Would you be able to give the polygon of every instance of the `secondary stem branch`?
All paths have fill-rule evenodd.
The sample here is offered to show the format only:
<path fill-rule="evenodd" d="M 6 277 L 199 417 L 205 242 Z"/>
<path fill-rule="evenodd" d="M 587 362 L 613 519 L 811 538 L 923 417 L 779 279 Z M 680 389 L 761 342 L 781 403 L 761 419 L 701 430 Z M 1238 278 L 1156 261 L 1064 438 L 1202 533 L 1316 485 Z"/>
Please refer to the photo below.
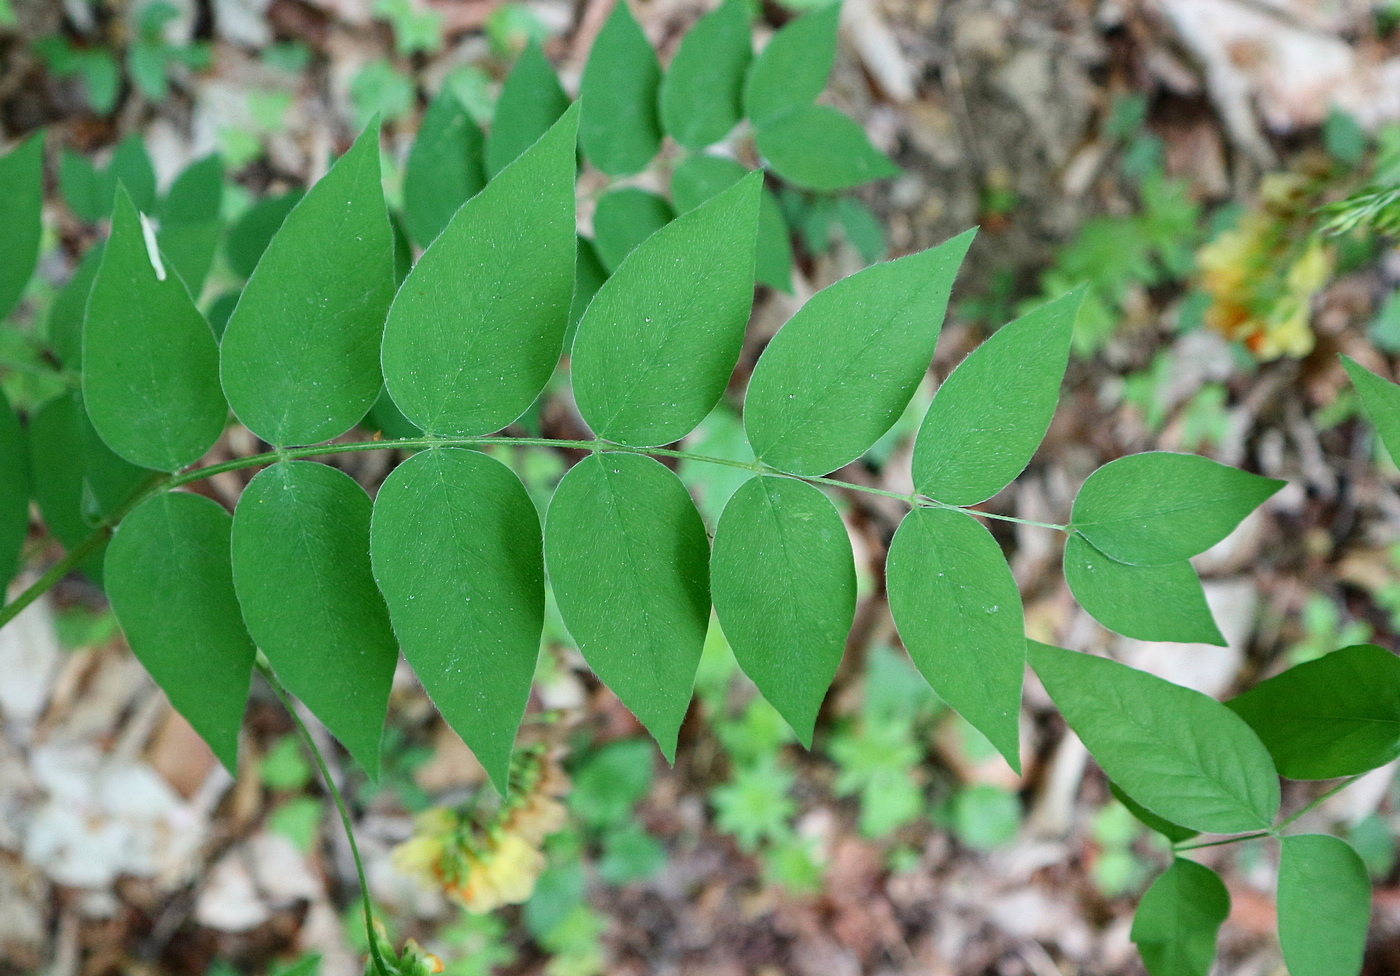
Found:
<path fill-rule="evenodd" d="M 100 549 L 125 514 L 156 493 L 193 483 L 223 473 L 268 465 L 281 461 L 377 450 L 420 450 L 441 447 L 478 447 L 490 445 L 571 449 L 593 452 L 612 451 L 679 459 L 736 468 L 754 473 L 773 474 L 837 488 L 896 499 L 912 507 L 929 506 L 962 511 L 975 516 L 1066 532 L 1069 527 L 951 505 L 930 499 L 825 477 L 801 477 L 775 471 L 756 461 L 743 461 L 657 447 L 633 447 L 604 441 L 486 435 L 463 437 L 423 437 L 353 442 L 286 448 L 229 460 L 167 476 L 143 486 L 129 501 L 99 523 L 90 536 L 71 550 L 20 595 L 0 609 L 0 628 L 87 558 Z"/>
<path fill-rule="evenodd" d="M 294 721 L 299 734 L 312 756 L 327 790 L 332 797 L 341 819 L 347 838 L 359 881 L 365 926 L 370 955 L 380 976 L 390 976 L 389 970 L 381 956 L 375 931 L 373 913 L 370 902 L 370 894 L 365 872 L 347 807 L 342 796 L 333 779 L 325 759 L 289 697 L 272 671 L 265 663 L 259 661 L 256 666 L 280 702 Z"/>

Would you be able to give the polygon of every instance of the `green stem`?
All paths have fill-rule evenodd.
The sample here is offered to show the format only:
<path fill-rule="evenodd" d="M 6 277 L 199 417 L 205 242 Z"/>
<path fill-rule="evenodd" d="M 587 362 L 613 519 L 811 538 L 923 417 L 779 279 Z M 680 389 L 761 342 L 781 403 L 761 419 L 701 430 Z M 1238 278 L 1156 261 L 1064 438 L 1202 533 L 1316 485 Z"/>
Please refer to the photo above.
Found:
<path fill-rule="evenodd" d="M 1359 780 L 1364 773 L 1348 777 L 1313 800 L 1305 806 L 1278 824 L 1273 831 L 1276 835 L 1305 815 L 1310 812 L 1335 795 Z"/>
<path fill-rule="evenodd" d="M 132 510 L 147 498 L 170 486 L 171 482 L 163 476 L 142 484 L 128 500 L 98 523 L 90 535 L 70 550 L 18 596 L 0 608 L 0 629 L 5 626 L 27 607 L 102 547 L 109 539 L 116 525 Z"/>
<path fill-rule="evenodd" d="M 270 667 L 264 661 L 258 660 L 257 668 L 294 722 L 300 736 L 313 758 L 321 777 L 333 799 L 345 830 L 360 885 L 364 920 L 370 955 L 380 976 L 390 976 L 389 968 L 381 957 L 374 927 L 374 919 L 366 876 L 349 813 L 343 798 L 332 777 L 325 759 L 289 697 Z"/>
<path fill-rule="evenodd" d="M 930 499 L 928 503 L 933 507 L 965 512 L 972 515 L 995 520 L 1030 526 L 1045 528 L 1067 533 L 1070 531 L 1068 526 L 1059 524 L 1036 521 L 995 513 L 988 512 L 934 501 Z"/>
<path fill-rule="evenodd" d="M 223 473 L 267 465 L 282 461 L 365 451 L 402 449 L 417 450 L 445 447 L 477 447 L 495 444 L 507 446 L 561 448 L 595 452 L 613 451 L 714 464 L 753 472 L 779 475 L 846 490 L 895 499 L 913 507 L 925 505 L 964 512 L 974 516 L 1068 532 L 1068 527 L 950 505 L 925 498 L 823 477 L 801 477 L 770 470 L 758 462 L 748 462 L 656 447 L 638 448 L 604 441 L 484 435 L 467 437 L 423 437 L 353 442 L 286 448 L 238 458 L 164 477 L 142 487 L 129 501 L 99 523 L 91 535 L 51 567 L 36 582 L 0 610 L 1 628 L 105 542 L 125 514 L 158 492 L 173 489 Z"/>
<path fill-rule="evenodd" d="M 1178 844 L 1172 846 L 1175 853 L 1237 843 L 1249 840 L 1271 836 L 1274 832 L 1270 829 L 1226 838 L 1213 841 L 1191 844 Z"/>
<path fill-rule="evenodd" d="M 1173 845 L 1173 852 L 1179 852 L 1237 843 L 1243 841 L 1265 837 L 1281 838 L 1282 831 L 1306 814 L 1360 779 L 1365 773 L 1346 778 L 1270 829 L 1202 843 Z"/>

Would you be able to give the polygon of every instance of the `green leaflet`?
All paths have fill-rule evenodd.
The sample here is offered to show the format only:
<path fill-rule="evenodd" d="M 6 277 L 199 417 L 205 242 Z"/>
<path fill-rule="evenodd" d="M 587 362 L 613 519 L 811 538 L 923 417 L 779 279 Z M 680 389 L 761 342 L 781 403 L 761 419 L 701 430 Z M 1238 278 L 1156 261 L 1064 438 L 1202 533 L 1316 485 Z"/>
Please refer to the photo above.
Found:
<path fill-rule="evenodd" d="M 572 467 L 557 487 L 546 517 L 545 554 L 550 580 L 562 619 L 590 667 L 652 733 L 669 762 L 674 760 L 678 731 L 686 713 L 708 625 L 709 609 L 709 545 L 702 521 L 682 483 L 670 470 L 648 456 L 620 453 L 593 454 Z"/>
<path fill-rule="evenodd" d="M 219 155 L 209 155 L 191 163 L 177 176 L 159 207 L 158 214 L 162 223 L 191 223 L 217 220 L 220 216 L 223 197 L 224 167 Z"/>
<path fill-rule="evenodd" d="M 224 170 L 219 156 L 211 155 L 191 164 L 176 178 L 160 208 L 160 227 L 157 239 L 160 251 L 187 287 L 191 296 L 198 299 L 212 264 L 223 230 L 221 217 Z"/>
<path fill-rule="evenodd" d="M 63 199 L 76 218 L 87 223 L 95 223 L 110 213 L 110 196 L 104 194 L 104 178 L 89 159 L 65 147 L 61 153 L 59 163 L 59 188 Z"/>
<path fill-rule="evenodd" d="M 47 403 L 28 419 L 31 485 L 44 522 L 52 534 L 69 550 L 84 541 L 93 529 L 93 523 L 125 502 L 150 473 L 116 456 L 97 435 L 88 418 L 79 392 L 75 390 Z M 97 578 L 101 574 L 101 559 L 95 558 L 83 563 L 84 571 Z"/>
<path fill-rule="evenodd" d="M 157 179 L 153 164 L 140 133 L 133 132 L 118 143 L 105 170 L 103 182 L 103 207 L 99 218 L 105 218 L 110 212 L 117 187 L 121 184 L 125 187 L 137 209 L 143 212 L 154 212 L 157 208 Z"/>
<path fill-rule="evenodd" d="M 835 208 L 845 239 L 860 255 L 867 264 L 882 260 L 888 255 L 883 222 L 864 204 L 854 197 L 844 196 L 837 199 Z"/>
<path fill-rule="evenodd" d="M 393 247 L 393 285 L 396 293 L 412 269 L 414 262 L 413 246 L 403 225 L 402 214 L 391 212 L 389 218 Z"/>
<path fill-rule="evenodd" d="M 153 240 L 144 237 L 142 220 L 123 187 L 118 190 L 110 237 L 91 293 L 83 330 L 83 394 L 93 427 L 115 453 L 134 464 L 160 471 L 174 472 L 198 460 L 221 435 L 228 412 L 219 386 L 218 344 L 179 277 L 166 269 Z"/>
<path fill-rule="evenodd" d="M 1144 808 L 1181 827 L 1212 833 L 1236 833 L 1268 828 L 1279 807 L 1279 782 L 1267 751 L 1252 730 L 1228 708 L 1205 695 L 1110 660 L 1029 641 L 1029 661 L 1064 718 L 1108 776 Z"/>
<path fill-rule="evenodd" d="M 852 550 L 845 526 L 831 501 L 817 488 L 794 479 L 766 476 L 749 479 L 729 500 L 716 528 L 711 566 L 711 586 L 716 613 L 740 666 L 793 728 L 804 745 L 810 748 L 816 716 L 838 667 L 855 613 L 856 581 Z"/>
<path fill-rule="evenodd" d="M 233 581 L 247 628 L 286 688 L 297 695 L 345 746 L 373 779 L 379 774 L 379 746 L 399 649 L 384 602 L 375 584 L 370 562 L 371 503 L 364 490 L 343 472 L 320 463 L 295 461 L 275 464 L 261 471 L 243 490 L 235 512 L 231 543 Z"/>
<path fill-rule="evenodd" d="M 1147 452 L 1118 458 L 1093 472 L 1081 488 L 1072 506 L 1072 526 L 1098 549 L 1118 561 L 1134 565 L 1159 566 L 1181 562 L 1210 548 L 1228 535 L 1244 517 L 1281 488 L 1286 482 L 1247 473 L 1200 456 L 1161 452 Z"/>
<path fill-rule="evenodd" d="M 1047 431 L 1058 400 L 1082 289 L 1044 305 L 999 330 L 965 358 L 938 389 L 921 424 L 911 461 L 916 490 L 943 503 L 961 506 L 974 505 L 993 497 L 1022 473 Z"/>
<path fill-rule="evenodd" d="M 225 254 L 231 270 L 240 277 L 249 278 L 274 237 L 288 216 L 305 195 L 303 189 L 293 189 L 283 194 L 262 199 L 253 204 L 231 227 L 224 243 Z"/>
<path fill-rule="evenodd" d="M 1215 955 L 1218 930 L 1230 912 L 1230 897 L 1225 885 L 1214 871 L 1192 861 L 1176 858 L 1169 869 L 1157 879 L 1142 897 L 1134 917 L 1131 934 L 1150 976 L 1209 976 Z"/>
<path fill-rule="evenodd" d="M 486 434 L 504 427 L 526 410 L 546 384 L 559 359 L 572 296 L 576 256 L 574 204 L 575 138 L 578 110 L 572 107 L 544 137 L 456 212 L 450 223 L 421 257 L 394 299 L 384 330 L 382 356 L 385 383 L 396 404 L 409 420 L 431 434 Z"/>
<path fill-rule="evenodd" d="M 238 733 L 248 693 L 256 648 L 245 630 L 234 590 L 230 561 L 231 516 L 215 502 L 201 496 L 182 492 L 162 492 L 143 502 L 122 520 L 107 549 L 104 584 L 113 610 L 136 657 L 229 772 L 236 775 Z"/>
<path fill-rule="evenodd" d="M 1360 397 L 1365 415 L 1375 427 L 1392 459 L 1400 458 L 1400 387 L 1366 369 L 1348 357 L 1342 355 L 1341 360 Z"/>
<path fill-rule="evenodd" d="M 36 266 L 42 229 L 43 177 L 43 134 L 36 134 L 0 158 L 0 185 L 5 189 L 0 195 L 0 273 L 0 320 L 6 318 L 17 304 Z"/>
<path fill-rule="evenodd" d="M 639 245 L 676 216 L 669 203 L 661 197 L 633 187 L 625 187 L 605 193 L 599 197 L 593 219 L 594 246 L 608 273 L 616 271 L 623 259 Z"/>
<path fill-rule="evenodd" d="M 445 86 L 428 106 L 406 163 L 403 190 L 403 216 L 408 234 L 420 248 L 427 248 L 443 229 L 460 206 L 482 189 L 487 179 L 483 160 L 484 138 L 480 130 L 449 87 Z"/>
<path fill-rule="evenodd" d="M 807 105 L 759 126 L 755 139 L 756 148 L 775 173 L 788 182 L 806 189 L 822 192 L 839 191 L 898 174 L 900 170 L 881 152 L 872 146 L 860 124 L 836 110 L 824 105 Z"/>
<path fill-rule="evenodd" d="M 81 371 L 82 333 L 87 304 L 102 258 L 104 243 L 98 242 L 87 248 L 72 275 L 51 304 L 46 325 L 46 336 L 51 350 L 66 370 Z"/>
<path fill-rule="evenodd" d="M 380 184 L 378 122 L 369 125 L 350 149 L 290 212 L 272 239 L 247 284 L 222 336 L 221 377 L 228 402 L 237 416 L 253 433 L 275 446 L 318 443 L 340 435 L 360 420 L 376 399 L 381 384 L 378 349 L 388 307 L 393 298 L 393 240 Z"/>
<path fill-rule="evenodd" d="M 584 108 L 579 122 L 579 142 L 584 153 L 592 163 L 609 176 L 620 176 L 639 172 L 654 158 L 660 146 L 661 129 L 657 104 L 661 71 L 656 55 L 628 7 L 627 0 L 619 0 L 593 43 L 581 80 L 579 96 Z"/>
<path fill-rule="evenodd" d="M 893 425 L 905 408 L 930 365 L 954 277 L 973 236 L 971 230 L 935 248 L 868 268 L 819 291 L 774 335 L 753 371 L 746 398 L 745 427 L 757 458 L 781 470 L 804 476 L 822 476 L 856 459 Z"/>
<path fill-rule="evenodd" d="M 0 458 L 6 459 L 0 466 L 0 593 L 4 592 L 18 567 L 20 553 L 28 531 L 30 487 L 28 453 L 23 430 L 4 393 L 0 390 Z"/>
<path fill-rule="evenodd" d="M 62 196 L 76 217 L 89 224 L 104 220 L 110 215 L 117 185 L 124 185 L 138 210 L 148 213 L 155 212 L 157 204 L 157 179 L 152 163 L 139 133 L 132 133 L 117 144 L 105 169 L 99 172 L 87 158 L 65 149 L 60 158 L 59 181 Z"/>
<path fill-rule="evenodd" d="M 606 280 L 608 273 L 601 260 L 593 243 L 586 238 L 578 237 L 575 268 L 574 289 L 570 308 L 568 326 L 564 339 L 565 349 L 571 348 L 577 325 L 588 305 Z"/>
<path fill-rule="evenodd" d="M 670 189 L 675 207 L 682 213 L 692 210 L 739 181 L 751 172 L 734 160 L 697 153 L 686 158 L 677 165 L 671 176 Z M 761 193 L 755 260 L 755 277 L 760 283 L 790 293 L 793 256 L 788 229 L 780 208 L 772 193 L 765 187 Z"/>
<path fill-rule="evenodd" d="M 909 655 L 937 695 L 987 737 L 1016 772 L 1020 772 L 1019 713 L 1025 658 L 1024 622 L 1020 594 L 999 545 L 982 524 L 963 512 L 936 508 L 915 508 L 903 519 L 890 545 L 886 573 L 891 613 Z"/>
<path fill-rule="evenodd" d="M 457 448 L 438 448 L 413 455 L 393 471 L 375 496 L 370 545 L 373 569 L 403 652 L 448 725 L 465 740 L 503 797 L 507 793 L 511 749 L 528 697 L 543 628 L 544 582 L 538 514 L 518 478 L 503 464 L 478 452 Z"/>
<path fill-rule="evenodd" d="M 750 65 L 744 87 L 744 108 L 747 118 L 757 126 L 762 126 L 786 114 L 812 103 L 824 88 L 834 60 L 840 4 L 834 3 L 824 8 L 807 14 L 790 23 L 777 32 Z"/>
<path fill-rule="evenodd" d="M 746 73 L 752 54 L 747 0 L 725 0 L 715 10 L 700 19 L 682 39 L 661 83 L 659 102 L 661 118 L 667 132 L 683 147 L 699 149 L 719 141 L 739 122 L 743 109 L 743 90 Z"/>
<path fill-rule="evenodd" d="M 1199 835 L 1198 831 L 1185 828 L 1159 817 L 1139 804 L 1125 793 L 1114 783 L 1110 781 L 1109 786 L 1111 794 L 1128 809 L 1130 813 L 1144 825 L 1160 834 L 1173 843 L 1181 843 Z"/>
<path fill-rule="evenodd" d="M 676 219 L 643 242 L 601 288 L 580 320 L 572 352 L 572 375 L 579 412 L 598 437 L 635 446 L 663 445 L 678 439 L 694 428 L 720 399 L 739 355 L 752 301 L 753 257 L 761 176 L 755 174 L 695 210 Z"/>
<path fill-rule="evenodd" d="M 506 78 L 497 103 L 494 118 L 485 146 L 485 165 L 487 174 L 493 177 L 538 141 L 569 108 L 569 100 L 536 40 L 531 39 Z"/>
<path fill-rule="evenodd" d="M 1065 579 L 1074 597 L 1089 614 L 1107 628 L 1128 637 L 1149 641 L 1197 642 L 1225 646 L 1226 642 L 1215 624 L 1197 573 L 1188 561 L 1159 566 L 1135 566 L 1118 562 L 1101 553 L 1076 533 L 1066 539 L 1063 561 Z"/>
<path fill-rule="evenodd" d="M 1400 756 L 1400 659 L 1384 648 L 1367 644 L 1341 649 L 1287 670 L 1259 684 L 1226 704 L 1259 734 L 1282 776 L 1292 779 L 1329 779 L 1370 771 Z"/>
<path fill-rule="evenodd" d="M 1283 837 L 1277 887 L 1278 931 L 1283 954 L 1290 976 L 1356 976 L 1361 970 L 1370 915 L 1371 891 L 1364 863 L 1347 842 L 1329 835 L 1308 834 Z"/>

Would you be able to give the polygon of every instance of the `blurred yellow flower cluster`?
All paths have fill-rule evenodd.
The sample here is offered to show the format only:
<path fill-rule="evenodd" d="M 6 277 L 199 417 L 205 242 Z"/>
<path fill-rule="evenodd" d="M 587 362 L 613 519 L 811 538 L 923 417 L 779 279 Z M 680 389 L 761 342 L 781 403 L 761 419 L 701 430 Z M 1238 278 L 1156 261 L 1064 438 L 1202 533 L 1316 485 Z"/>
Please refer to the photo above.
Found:
<path fill-rule="evenodd" d="M 396 868 L 442 890 L 472 913 L 485 913 L 507 904 L 519 904 L 528 899 L 547 862 L 540 848 L 545 838 L 565 825 L 567 813 L 559 798 L 568 790 L 568 781 L 555 756 L 541 747 L 522 752 L 513 773 L 511 795 L 485 817 L 480 810 L 432 808 L 417 817 L 413 837 L 394 848 L 392 858 Z"/>
<path fill-rule="evenodd" d="M 1312 300 L 1332 276 L 1335 262 L 1334 251 L 1311 233 L 1309 216 L 1315 206 L 1316 182 L 1296 173 L 1267 175 L 1262 183 L 1260 208 L 1243 215 L 1235 228 L 1222 232 L 1197 252 L 1201 286 L 1212 302 L 1205 314 L 1205 323 L 1229 338 L 1242 341 L 1258 359 L 1305 356 L 1312 350 L 1315 338 L 1310 326 Z"/>

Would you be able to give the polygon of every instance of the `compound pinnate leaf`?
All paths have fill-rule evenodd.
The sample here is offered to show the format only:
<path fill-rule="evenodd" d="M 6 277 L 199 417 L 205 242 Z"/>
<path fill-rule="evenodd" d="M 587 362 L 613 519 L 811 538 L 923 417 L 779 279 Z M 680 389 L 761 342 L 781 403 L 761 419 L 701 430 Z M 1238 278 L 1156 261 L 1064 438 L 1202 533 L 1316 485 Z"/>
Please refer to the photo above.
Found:
<path fill-rule="evenodd" d="M 845 526 L 831 501 L 817 488 L 794 479 L 766 476 L 748 480 L 728 501 L 716 529 L 711 566 L 711 585 L 717 617 L 741 667 L 809 748 L 819 708 L 840 662 L 855 612 L 856 582 L 852 550 Z"/>
<path fill-rule="evenodd" d="M 658 152 L 662 135 L 657 102 L 662 73 L 655 52 L 629 9 L 627 0 L 616 0 L 613 10 L 594 41 L 580 82 L 580 101 L 584 104 L 579 126 L 579 142 L 588 160 L 612 177 L 640 172 Z"/>
<path fill-rule="evenodd" d="M 176 471 L 198 460 L 221 435 L 228 413 L 219 382 L 218 346 L 213 333 L 178 276 L 166 268 L 153 236 L 123 188 L 118 189 L 110 236 L 90 295 L 83 331 L 83 394 L 92 425 L 114 452 L 134 464 L 161 471 Z"/>
<path fill-rule="evenodd" d="M 579 323 L 572 351 L 572 372 L 579 412 L 598 437 L 638 447 L 668 444 L 690 432 L 719 401 L 739 356 L 753 296 L 753 257 L 761 176 L 754 174 L 702 206 L 663 227 L 635 249 L 596 294 Z"/>
<path fill-rule="evenodd" d="M 1225 646 L 1226 642 L 1214 621 L 1198 575 L 1189 562 L 1183 561 L 1162 566 L 1136 566 L 1118 562 L 1101 553 L 1077 534 L 1071 534 L 1066 541 L 1063 560 L 1064 575 L 1071 592 L 1082 607 L 1102 625 L 1124 636 L 1147 641 L 1197 642 Z"/>
<path fill-rule="evenodd" d="M 1131 935 L 1150 976 L 1209 976 L 1215 956 L 1218 930 L 1229 914 L 1230 898 L 1224 883 L 1215 872 L 1195 862 L 1178 858 L 1152 885 L 1142 897 L 1134 917 Z"/>
<path fill-rule="evenodd" d="M 1260 737 L 1283 777 L 1303 780 L 1328 779 L 1362 773 L 1386 764 L 1400 755 L 1400 658 L 1376 645 L 1358 645 L 1335 651 L 1287 670 L 1259 684 L 1227 703 Z"/>
<path fill-rule="evenodd" d="M 427 248 L 443 229 L 460 206 L 482 189 L 486 182 L 483 156 L 484 136 L 450 88 L 445 86 L 429 105 L 406 162 L 403 191 L 404 199 L 403 216 L 408 234 L 420 248 Z"/>
<path fill-rule="evenodd" d="M 231 227 L 224 243 L 224 251 L 231 270 L 240 277 L 247 278 L 251 276 L 274 236 L 292 211 L 305 195 L 305 191 L 297 188 L 280 195 L 267 197 L 254 203 Z"/>
<path fill-rule="evenodd" d="M 1202 832 L 1235 833 L 1268 828 L 1279 808 L 1279 780 L 1266 749 L 1246 723 L 1222 704 L 1205 695 L 1110 660 L 1031 642 L 1028 659 L 1064 718 L 1108 776 L 1144 808 L 1173 823 Z"/>
<path fill-rule="evenodd" d="M 570 102 L 536 40 L 532 39 L 523 51 L 504 82 L 485 147 L 486 173 L 493 177 L 538 141 L 568 109 Z"/>
<path fill-rule="evenodd" d="M 199 298 L 223 233 L 221 214 L 224 172 L 220 157 L 212 155 L 194 162 L 179 174 L 160 207 L 160 228 L 157 239 L 161 253 L 186 285 L 192 297 Z"/>
<path fill-rule="evenodd" d="M 687 709 L 708 626 L 709 608 L 709 545 L 702 520 L 679 478 L 656 460 L 636 454 L 606 453 L 589 456 L 569 470 L 555 491 L 546 519 L 545 552 L 549 576 L 561 617 L 589 666 L 650 731 L 669 761 L 674 759 L 678 732 Z"/>
<path fill-rule="evenodd" d="M 43 135 L 39 134 L 31 137 L 0 159 L 0 186 L 5 188 L 0 195 L 0 276 L 0 321 L 7 317 L 18 302 L 36 266 L 42 229 L 43 177 Z"/>
<path fill-rule="evenodd" d="M 807 105 L 759 126 L 754 144 L 774 172 L 788 182 L 806 189 L 822 192 L 835 192 L 896 175 L 901 172 L 885 155 L 872 146 L 860 125 L 837 110 L 824 105 Z"/>
<path fill-rule="evenodd" d="M 372 504 L 364 490 L 343 472 L 319 463 L 295 461 L 275 464 L 260 472 L 243 490 L 235 512 L 231 544 L 233 578 L 246 627 L 287 689 L 296 694 L 344 745 L 372 778 L 378 775 L 380 742 L 398 650 L 385 605 L 372 576 L 369 553 Z"/>
<path fill-rule="evenodd" d="M 840 3 L 834 3 L 826 8 L 804 15 L 779 30 L 750 64 L 744 88 L 744 112 L 750 121 L 760 126 L 812 103 L 824 88 L 834 60 Z"/>
<path fill-rule="evenodd" d="M 378 123 L 372 123 L 350 148 L 292 209 L 272 239 L 242 293 L 221 340 L 221 374 L 224 390 L 233 411 L 252 432 L 275 446 L 318 443 L 344 433 L 364 416 L 380 390 L 379 347 L 386 314 L 394 294 L 394 243 L 380 184 Z"/>
<path fill-rule="evenodd" d="M 1348 357 L 1342 356 L 1342 362 L 1361 399 L 1364 414 L 1375 427 L 1392 459 L 1400 458 L 1400 387 L 1363 367 Z"/>
<path fill-rule="evenodd" d="M 858 458 L 900 417 L 930 364 L 954 277 L 973 236 L 971 230 L 935 248 L 867 268 L 816 293 L 776 334 L 756 364 L 746 396 L 745 427 L 757 458 L 780 470 L 804 476 L 822 476 Z"/>
<path fill-rule="evenodd" d="M 1074 323 L 1082 292 L 1076 292 L 1042 306 L 1002 328 L 969 354 L 939 387 L 922 422 L 914 449 L 911 468 L 917 491 L 945 503 L 962 506 L 977 504 L 998 493 L 1025 469 L 1048 428 L 1054 412 L 1067 362 Z"/>
<path fill-rule="evenodd" d="M 484 434 L 501 429 L 523 413 L 543 389 L 559 360 L 573 292 L 576 252 L 574 205 L 575 142 L 578 108 L 571 108 L 546 135 L 461 208 L 416 264 L 396 296 L 384 329 L 382 356 L 385 386 L 405 417 L 432 434 Z"/>
<path fill-rule="evenodd" d="M 670 191 L 677 210 L 683 213 L 694 209 L 750 174 L 750 170 L 733 160 L 706 154 L 696 154 L 688 157 L 677 165 L 671 176 Z M 791 293 L 792 247 L 788 229 L 777 200 L 765 186 L 761 194 L 755 260 L 755 277 L 760 283 Z"/>
<path fill-rule="evenodd" d="M 105 587 L 113 611 L 136 657 L 231 774 L 237 771 L 237 737 L 249 688 L 255 648 L 244 626 L 233 584 L 230 556 L 231 516 L 211 499 L 185 492 L 162 492 L 142 503 L 122 520 L 109 545 L 105 561 Z"/>
<path fill-rule="evenodd" d="M 403 652 L 448 725 L 461 736 L 485 768 L 498 791 L 505 796 L 508 784 L 511 748 L 526 705 L 543 630 L 544 586 L 539 517 L 521 482 L 505 465 L 479 452 L 458 448 L 438 448 L 417 453 L 392 471 L 375 498 L 370 545 L 373 570 Z"/>
<path fill-rule="evenodd" d="M 1072 526 L 1098 549 L 1118 561 L 1134 565 L 1161 566 L 1181 562 L 1210 548 L 1228 535 L 1242 519 L 1281 488 L 1285 482 L 1254 475 L 1200 456 L 1163 452 L 1147 452 L 1118 458 L 1093 472 L 1081 488 L 1072 506 Z"/>
<path fill-rule="evenodd" d="M 21 550 L 28 531 L 30 487 L 28 453 L 23 430 L 4 393 L 0 390 L 0 458 L 6 459 L 0 466 L 0 592 L 4 591 L 16 571 Z"/>
<path fill-rule="evenodd" d="M 1278 935 L 1289 976 L 1357 976 L 1362 967 L 1371 903 L 1371 890 L 1364 862 L 1346 842 L 1331 835 L 1307 834 L 1283 837 L 1277 884 Z"/>
<path fill-rule="evenodd" d="M 999 545 L 983 525 L 965 513 L 946 509 L 916 508 L 905 517 L 891 542 L 887 563 L 887 582 L 891 613 L 907 652 L 936 694 L 986 736 L 1014 769 L 1019 772 L 1019 710 L 1025 661 L 1024 619 L 1019 592 Z"/>
<path fill-rule="evenodd" d="M 724 0 L 719 7 L 699 20 L 683 38 L 667 70 L 660 89 L 660 114 L 666 130 L 682 147 L 699 149 L 719 141 L 739 122 L 743 109 L 742 100 L 745 77 L 752 53 L 749 23 L 749 8 L 746 0 Z"/>
<path fill-rule="evenodd" d="M 608 272 L 616 271 L 625 257 L 639 245 L 676 216 L 669 203 L 659 196 L 633 187 L 625 187 L 603 194 L 598 200 L 593 220 L 594 242 L 597 252 Z"/>

